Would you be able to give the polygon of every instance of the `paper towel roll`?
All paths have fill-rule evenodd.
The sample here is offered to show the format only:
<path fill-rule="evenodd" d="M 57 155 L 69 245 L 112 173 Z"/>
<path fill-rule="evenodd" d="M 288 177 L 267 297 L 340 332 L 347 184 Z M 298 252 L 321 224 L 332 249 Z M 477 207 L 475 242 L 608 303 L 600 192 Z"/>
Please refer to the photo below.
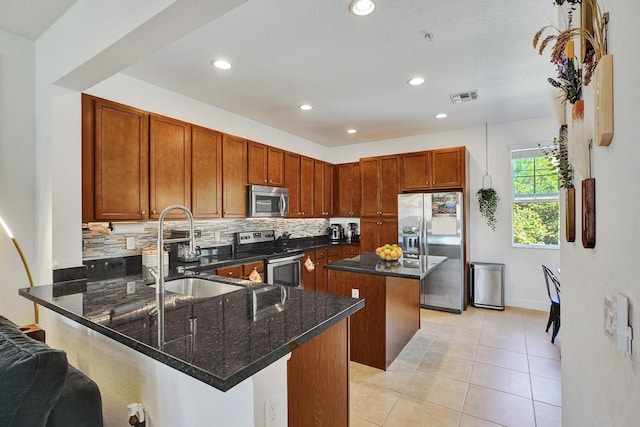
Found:
<path fill-rule="evenodd" d="M 113 234 L 117 234 L 144 233 L 144 223 L 138 222 L 119 222 L 113 223 L 113 221 L 110 225 Z"/>

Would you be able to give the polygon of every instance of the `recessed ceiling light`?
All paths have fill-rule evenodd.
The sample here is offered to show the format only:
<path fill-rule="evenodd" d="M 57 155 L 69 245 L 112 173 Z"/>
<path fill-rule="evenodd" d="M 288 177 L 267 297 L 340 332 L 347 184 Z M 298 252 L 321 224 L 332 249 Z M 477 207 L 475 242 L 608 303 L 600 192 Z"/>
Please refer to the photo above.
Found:
<path fill-rule="evenodd" d="M 360 16 L 365 16 L 371 14 L 374 10 L 376 6 L 372 0 L 353 0 L 349 6 L 349 10 L 354 14 Z"/>
<path fill-rule="evenodd" d="M 414 77 L 407 81 L 408 84 L 414 86 L 420 85 L 424 83 L 424 78 L 420 77 Z"/>
<path fill-rule="evenodd" d="M 220 60 L 212 60 L 211 63 L 213 66 L 219 69 L 226 70 L 231 68 L 231 64 L 228 61 L 219 59 Z"/>
<path fill-rule="evenodd" d="M 437 119 L 442 119 L 447 117 L 447 114 L 445 113 L 440 113 L 433 116 Z"/>
<path fill-rule="evenodd" d="M 307 111 L 312 109 L 313 107 L 311 105 L 307 104 L 302 104 L 301 106 L 300 104 L 298 108 L 301 110 Z"/>
<path fill-rule="evenodd" d="M 346 132 L 349 134 L 353 134 L 357 133 L 357 130 L 355 129 L 348 129 Z"/>

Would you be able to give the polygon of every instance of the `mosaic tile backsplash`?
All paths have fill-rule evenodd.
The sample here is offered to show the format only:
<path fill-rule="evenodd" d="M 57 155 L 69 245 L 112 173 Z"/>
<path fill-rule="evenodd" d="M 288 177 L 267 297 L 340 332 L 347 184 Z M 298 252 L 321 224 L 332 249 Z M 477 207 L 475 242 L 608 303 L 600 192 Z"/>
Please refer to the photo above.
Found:
<path fill-rule="evenodd" d="M 202 248 L 228 245 L 232 243 L 234 233 L 240 231 L 263 230 L 274 230 L 277 237 L 285 231 L 291 233 L 291 238 L 299 238 L 326 235 L 326 230 L 329 225 L 329 220 L 321 218 L 315 219 L 292 219 L 270 218 L 263 219 L 251 218 L 249 219 L 228 219 L 194 220 L 194 228 L 201 230 L 201 237 L 196 239 L 196 244 Z M 83 260 L 93 260 L 98 259 L 140 255 L 143 248 L 157 245 L 157 220 L 141 223 L 145 231 L 138 233 L 113 233 L 109 227 L 109 223 L 95 223 L 83 224 Z M 178 221 L 165 221 L 165 230 L 170 230 L 176 228 L 183 229 L 188 227 L 188 223 L 182 219 Z M 135 237 L 135 249 L 127 250 L 126 242 L 128 237 Z"/>

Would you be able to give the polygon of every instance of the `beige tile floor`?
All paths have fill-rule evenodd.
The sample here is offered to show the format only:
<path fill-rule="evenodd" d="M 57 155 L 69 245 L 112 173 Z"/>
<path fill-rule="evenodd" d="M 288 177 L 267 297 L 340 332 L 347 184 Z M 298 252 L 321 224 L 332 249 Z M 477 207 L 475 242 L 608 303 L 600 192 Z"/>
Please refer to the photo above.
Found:
<path fill-rule="evenodd" d="M 547 312 L 508 308 L 504 312 L 471 307 L 461 315 L 421 309 L 421 328 L 386 372 L 351 361 L 351 427 L 370 427 L 374 426 L 395 427 L 427 426 L 440 427 L 490 427 L 501 426 L 524 427 L 561 427 L 561 401 L 560 334 L 556 339 L 555 345 L 550 343 L 550 336 L 544 330 L 548 316 Z"/>

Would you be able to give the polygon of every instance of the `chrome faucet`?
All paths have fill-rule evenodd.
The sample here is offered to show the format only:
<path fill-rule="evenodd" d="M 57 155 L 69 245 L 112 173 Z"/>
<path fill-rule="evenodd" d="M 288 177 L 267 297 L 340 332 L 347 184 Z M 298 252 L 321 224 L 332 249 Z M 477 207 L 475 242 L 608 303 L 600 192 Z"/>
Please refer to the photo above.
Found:
<path fill-rule="evenodd" d="M 190 256 L 195 255 L 195 238 L 193 220 L 193 216 L 189 209 L 180 205 L 171 205 L 162 211 L 158 221 L 158 234 L 157 247 L 158 257 L 156 267 L 149 270 L 155 280 L 156 298 L 158 329 L 158 345 L 160 350 L 163 350 L 166 343 L 164 337 L 164 302 L 165 291 L 164 270 L 164 243 L 189 242 L 189 248 Z M 178 209 L 184 211 L 188 217 L 189 225 L 189 237 L 181 238 L 164 239 L 164 220 L 167 214 L 174 209 Z"/>

